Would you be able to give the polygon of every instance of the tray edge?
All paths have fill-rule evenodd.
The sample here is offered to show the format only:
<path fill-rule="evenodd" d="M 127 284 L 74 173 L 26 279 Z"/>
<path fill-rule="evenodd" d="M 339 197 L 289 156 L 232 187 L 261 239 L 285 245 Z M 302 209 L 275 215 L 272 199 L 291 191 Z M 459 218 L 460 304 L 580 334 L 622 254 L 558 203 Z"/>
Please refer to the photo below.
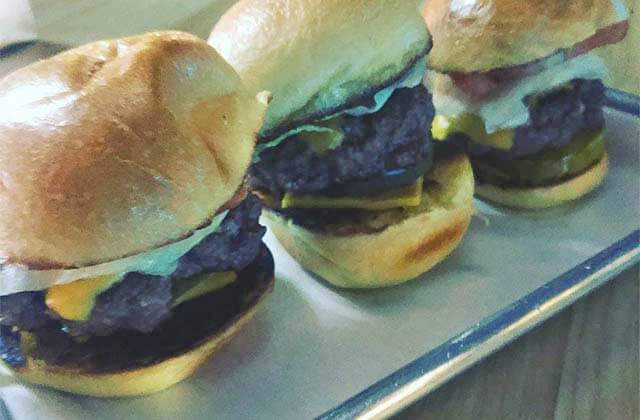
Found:
<path fill-rule="evenodd" d="M 455 376 L 511 342 L 606 282 L 622 271 L 640 261 L 640 228 L 615 243 L 518 300 L 479 322 L 476 326 L 461 333 L 392 373 L 339 405 L 320 415 L 317 419 L 345 419 L 349 418 L 370 419 L 386 418 L 439 387 Z"/>

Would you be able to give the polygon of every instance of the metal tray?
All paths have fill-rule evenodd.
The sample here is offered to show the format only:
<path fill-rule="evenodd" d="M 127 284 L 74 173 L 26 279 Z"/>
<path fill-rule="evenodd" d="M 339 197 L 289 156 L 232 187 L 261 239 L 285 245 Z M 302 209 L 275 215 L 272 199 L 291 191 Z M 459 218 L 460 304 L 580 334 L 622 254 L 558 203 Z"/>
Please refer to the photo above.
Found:
<path fill-rule="evenodd" d="M 282 249 L 270 234 L 267 239 L 276 257 L 278 282 L 271 297 L 257 316 L 221 353 L 189 380 L 157 395 L 135 399 L 103 400 L 79 397 L 17 383 L 10 375 L 0 373 L 0 416 L 19 419 L 44 418 L 62 419 L 141 418 L 305 418 L 320 416 L 325 418 L 378 417 L 393 413 L 510 341 L 640 259 L 640 123 L 627 115 L 609 112 L 607 133 L 611 163 L 610 174 L 597 192 L 572 205 L 543 212 L 512 212 L 477 202 L 477 214 L 462 245 L 448 259 L 431 272 L 405 285 L 383 290 L 353 292 L 334 289 L 305 273 Z"/>

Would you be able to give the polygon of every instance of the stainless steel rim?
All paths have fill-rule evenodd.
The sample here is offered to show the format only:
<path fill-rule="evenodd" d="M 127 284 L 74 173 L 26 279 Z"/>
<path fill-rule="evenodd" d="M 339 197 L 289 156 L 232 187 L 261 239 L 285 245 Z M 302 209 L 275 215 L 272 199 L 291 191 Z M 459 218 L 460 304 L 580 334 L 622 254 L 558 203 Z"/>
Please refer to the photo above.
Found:
<path fill-rule="evenodd" d="M 520 336 L 612 278 L 623 270 L 640 261 L 640 230 L 636 230 L 609 247 L 510 305 L 415 360 L 336 407 L 321 415 L 318 419 L 345 419 L 349 418 L 368 419 L 386 418 L 437 388 L 453 377 Z"/>

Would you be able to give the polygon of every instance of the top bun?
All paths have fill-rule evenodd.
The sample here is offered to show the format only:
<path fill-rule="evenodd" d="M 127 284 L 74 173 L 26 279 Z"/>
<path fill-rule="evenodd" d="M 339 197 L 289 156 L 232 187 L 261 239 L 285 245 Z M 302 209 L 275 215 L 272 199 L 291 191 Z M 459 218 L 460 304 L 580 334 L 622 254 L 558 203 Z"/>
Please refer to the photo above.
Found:
<path fill-rule="evenodd" d="M 592 35 L 598 30 L 624 19 L 611 0 L 471 0 L 467 1 L 449 0 L 428 0 L 423 11 L 434 44 L 429 56 L 429 65 L 440 72 L 480 72 L 527 63 L 550 55 L 559 49 L 568 48 Z"/>
<path fill-rule="evenodd" d="M 63 53 L 19 70 L 0 81 L 0 263 L 19 263 L 35 269 L 70 268 L 108 261 L 147 250 L 180 239 L 208 221 L 235 193 L 243 181 L 266 106 L 246 91 L 233 69 L 208 45 L 194 36 L 177 32 L 159 32 L 133 37 L 92 43 Z"/>
<path fill-rule="evenodd" d="M 356 101 L 369 98 L 374 92 L 402 75 L 406 69 L 427 53 L 430 40 L 416 0 L 240 0 L 217 22 L 208 41 L 238 72 L 245 82 L 255 89 L 265 89 L 273 93 L 273 101 L 269 107 L 261 134 L 262 138 L 271 138 L 307 121 L 324 117 L 352 105 Z"/>

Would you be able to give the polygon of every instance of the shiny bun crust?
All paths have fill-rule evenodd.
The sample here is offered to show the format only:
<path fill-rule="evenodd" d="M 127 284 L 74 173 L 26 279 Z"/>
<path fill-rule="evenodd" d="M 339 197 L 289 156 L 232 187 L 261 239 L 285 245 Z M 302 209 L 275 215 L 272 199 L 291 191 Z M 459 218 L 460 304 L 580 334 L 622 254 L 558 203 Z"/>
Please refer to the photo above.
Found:
<path fill-rule="evenodd" d="M 240 186 L 248 166 L 266 105 L 245 89 L 233 69 L 208 45 L 194 36 L 177 32 L 157 32 L 134 37 L 92 43 L 63 53 L 19 70 L 0 81 L 0 263 L 20 263 L 37 269 L 74 267 L 112 260 L 180 239 L 209 220 Z"/>
<path fill-rule="evenodd" d="M 430 40 L 416 0 L 240 0 L 217 23 L 208 40 L 255 90 L 267 90 L 273 93 L 273 101 L 270 105 L 261 136 L 272 137 L 306 121 L 328 115 L 364 94 L 367 100 L 378 89 L 401 76 L 404 71 L 426 53 Z"/>
<path fill-rule="evenodd" d="M 315 232 L 294 224 L 272 211 L 265 211 L 266 223 L 287 251 L 306 269 L 317 274 L 335 286 L 345 288 L 375 288 L 395 285 L 414 278 L 427 271 L 451 253 L 459 243 L 467 229 L 473 212 L 473 201 L 474 181 L 471 167 L 467 158 L 461 154 L 451 158 L 439 161 L 428 176 L 431 186 L 427 186 L 423 200 L 424 206 L 409 216 L 397 221 L 382 231 L 377 233 L 344 236 Z"/>
<path fill-rule="evenodd" d="M 569 0 L 565 1 L 551 0 L 473 0 L 469 1 L 443 0 L 428 0 L 425 5 L 423 13 L 433 38 L 433 47 L 429 55 L 429 65 L 440 72 L 483 72 L 493 69 L 521 64 L 545 57 L 560 49 L 569 47 L 591 36 L 598 30 L 621 20 L 611 0 Z"/>
<path fill-rule="evenodd" d="M 608 158 L 606 154 L 601 160 L 584 173 L 578 176 L 561 183 L 546 187 L 524 189 L 508 188 L 502 188 L 488 184 L 476 185 L 476 192 L 478 196 L 488 201 L 507 207 L 525 209 L 543 209 L 563 204 L 580 198 L 598 187 L 602 182 L 606 174 L 608 166 Z"/>
<path fill-rule="evenodd" d="M 66 370 L 62 368 L 48 365 L 32 359 L 28 359 L 27 366 L 14 372 L 18 378 L 24 381 L 76 394 L 86 395 L 98 397 L 130 397 L 150 394 L 161 391 L 187 378 L 204 363 L 253 317 L 273 285 L 273 276 L 268 287 L 264 288 L 261 295 L 254 305 L 238 316 L 227 328 L 215 335 L 202 340 L 198 345 L 186 352 L 175 357 L 163 360 L 149 366 L 120 372 L 97 374 Z"/>

